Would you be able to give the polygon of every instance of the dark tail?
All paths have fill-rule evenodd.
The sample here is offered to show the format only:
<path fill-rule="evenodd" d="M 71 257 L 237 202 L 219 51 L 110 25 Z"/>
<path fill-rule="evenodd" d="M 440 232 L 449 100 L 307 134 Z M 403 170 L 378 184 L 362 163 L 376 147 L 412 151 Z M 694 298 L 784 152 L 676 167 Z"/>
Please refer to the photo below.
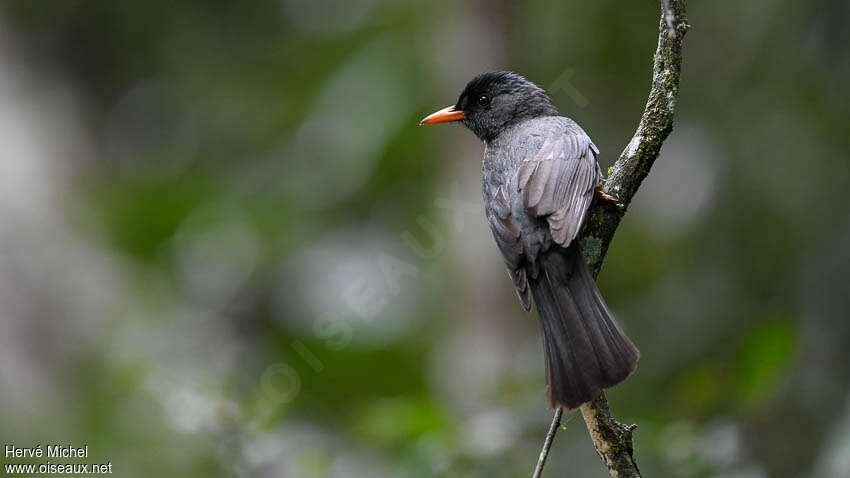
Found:
<path fill-rule="evenodd" d="M 598 397 L 602 390 L 623 381 L 635 370 L 639 355 L 639 351 L 626 336 L 608 310 L 577 244 L 573 243 L 568 249 L 554 248 L 543 254 L 539 259 L 536 277 L 530 277 L 530 285 L 537 307 L 541 322 L 547 377 L 547 399 L 550 407 L 575 408 Z"/>

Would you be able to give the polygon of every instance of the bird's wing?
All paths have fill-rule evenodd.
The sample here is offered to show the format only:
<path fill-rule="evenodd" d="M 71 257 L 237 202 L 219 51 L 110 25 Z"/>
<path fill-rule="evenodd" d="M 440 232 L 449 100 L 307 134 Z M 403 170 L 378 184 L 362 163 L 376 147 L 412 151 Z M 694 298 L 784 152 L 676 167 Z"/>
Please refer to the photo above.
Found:
<path fill-rule="evenodd" d="M 524 208 L 532 217 L 547 218 L 552 239 L 562 247 L 568 247 L 578 233 L 583 221 L 585 213 L 593 198 L 595 189 L 602 176 L 596 161 L 598 150 L 584 131 L 575 123 L 568 125 L 564 134 L 554 136 L 546 140 L 540 150 L 521 164 L 517 172 L 517 185 Z"/>
<path fill-rule="evenodd" d="M 521 242 L 521 232 L 520 225 L 511 213 L 511 208 L 504 191 L 504 187 L 499 187 L 491 202 L 487 212 L 487 219 L 498 247 L 502 253 L 505 260 L 509 275 L 515 286 L 516 292 L 523 306 L 527 311 L 531 309 L 531 295 L 525 270 L 520 264 L 523 253 L 523 246 Z"/>

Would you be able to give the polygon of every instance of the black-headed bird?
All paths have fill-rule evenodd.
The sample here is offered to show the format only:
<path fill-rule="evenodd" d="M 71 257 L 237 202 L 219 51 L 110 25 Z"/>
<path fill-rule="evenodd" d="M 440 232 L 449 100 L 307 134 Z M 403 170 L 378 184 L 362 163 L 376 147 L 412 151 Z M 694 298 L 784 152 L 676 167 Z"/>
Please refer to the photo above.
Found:
<path fill-rule="evenodd" d="M 518 74 L 503 71 L 480 74 L 469 82 L 454 105 L 427 116 L 420 124 L 460 121 L 485 143 L 482 184 L 486 216 L 497 245 L 505 260 L 508 272 L 523 307 L 530 311 L 533 301 L 537 307 L 541 325 L 546 368 L 547 400 L 550 407 L 575 408 L 598 397 L 602 390 L 623 381 L 635 370 L 640 353 L 614 319 L 602 297 L 576 239 L 594 194 L 602 194 L 599 188 L 602 176 L 596 159 L 599 151 L 584 130 L 574 121 L 561 115 L 542 89 Z"/>

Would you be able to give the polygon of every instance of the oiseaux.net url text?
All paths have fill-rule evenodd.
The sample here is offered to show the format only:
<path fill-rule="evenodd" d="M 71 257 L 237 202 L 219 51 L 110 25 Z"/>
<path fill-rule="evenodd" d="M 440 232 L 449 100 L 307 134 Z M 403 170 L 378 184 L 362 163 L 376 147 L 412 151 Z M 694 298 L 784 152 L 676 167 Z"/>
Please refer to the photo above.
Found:
<path fill-rule="evenodd" d="M 26 475 L 37 474 L 112 474 L 112 466 L 111 462 L 103 464 L 91 464 L 67 463 L 61 464 L 48 462 L 40 464 L 20 463 L 9 463 L 4 465 L 6 474 L 22 474 Z"/>

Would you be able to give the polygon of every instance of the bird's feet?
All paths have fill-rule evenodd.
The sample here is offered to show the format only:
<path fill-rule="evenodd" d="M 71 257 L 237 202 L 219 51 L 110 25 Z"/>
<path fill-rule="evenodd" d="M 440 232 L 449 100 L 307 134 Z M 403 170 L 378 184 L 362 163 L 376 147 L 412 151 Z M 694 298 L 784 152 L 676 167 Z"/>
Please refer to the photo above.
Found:
<path fill-rule="evenodd" d="M 618 198 L 603 192 L 602 188 L 605 182 L 605 179 L 602 179 L 595 189 L 595 194 L 597 198 L 598 198 L 606 204 L 620 210 L 624 210 L 625 206 L 619 202 Z"/>

